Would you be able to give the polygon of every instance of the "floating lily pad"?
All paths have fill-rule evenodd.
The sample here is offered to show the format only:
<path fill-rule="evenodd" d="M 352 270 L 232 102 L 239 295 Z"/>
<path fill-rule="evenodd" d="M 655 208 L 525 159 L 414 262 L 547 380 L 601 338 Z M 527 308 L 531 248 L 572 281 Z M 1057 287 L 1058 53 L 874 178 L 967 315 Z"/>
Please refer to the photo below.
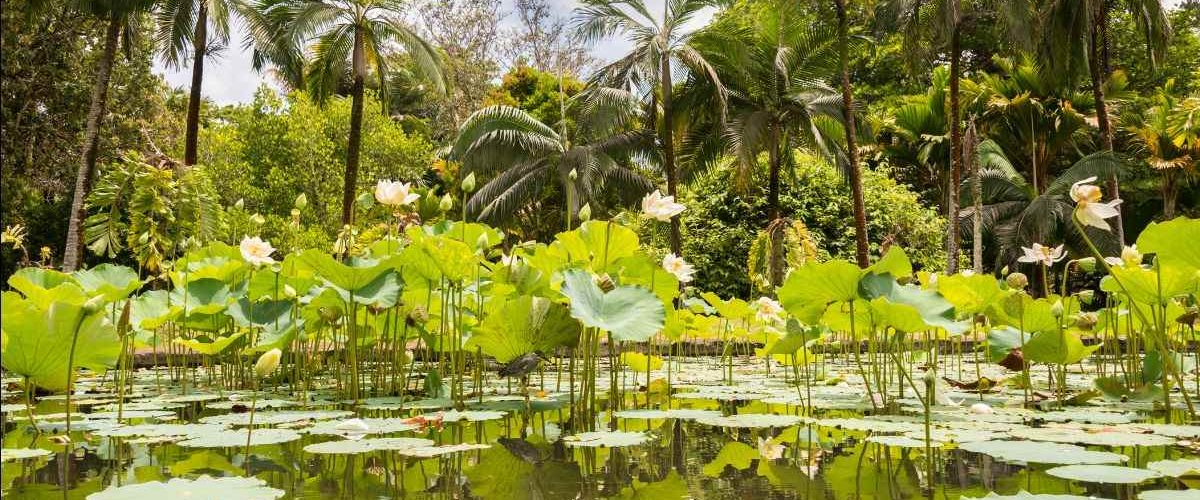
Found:
<path fill-rule="evenodd" d="M 930 438 L 936 441 L 960 443 L 992 440 L 998 437 L 998 433 L 985 430 L 961 429 L 948 429 L 934 428 L 930 430 Z M 923 440 L 925 436 L 924 430 L 912 431 L 905 434 L 908 438 Z"/>
<path fill-rule="evenodd" d="M 256 412 L 253 418 L 254 425 L 275 425 L 306 420 L 326 420 L 342 418 L 352 416 L 353 412 L 341 410 L 314 410 L 310 411 L 290 411 Z M 242 426 L 249 425 L 250 421 L 250 412 L 244 413 L 235 413 L 204 417 L 200 419 L 201 423 Z"/>
<path fill-rule="evenodd" d="M 890 447 L 911 448 L 926 448 L 926 443 L 923 438 L 919 439 L 906 436 L 872 436 L 866 441 Z M 930 440 L 929 445 L 932 448 L 940 448 L 945 444 L 935 440 Z"/>
<path fill-rule="evenodd" d="M 1200 500 L 1200 490 L 1149 490 L 1140 492 L 1138 496 L 1138 500 Z"/>
<path fill-rule="evenodd" d="M 644 409 L 640 410 L 626 410 L 615 413 L 618 418 L 633 419 L 669 419 L 692 420 L 706 418 L 721 417 L 721 412 L 713 410 L 686 409 L 654 410 L 650 409 Z"/>
<path fill-rule="evenodd" d="M 966 498 L 976 498 L 992 500 L 1097 500 L 1096 497 L 1088 497 L 1064 494 L 1033 494 L 1023 490 L 1015 494 L 1011 495 L 1002 495 L 992 492 L 983 497 L 963 497 Z"/>
<path fill-rule="evenodd" d="M 257 410 L 261 410 L 271 408 L 279 408 L 290 407 L 298 405 L 297 401 L 282 399 L 259 399 L 253 402 Z M 210 409 L 232 409 L 235 405 L 239 405 L 249 407 L 251 400 L 247 398 L 242 398 L 235 401 L 220 401 L 209 403 L 205 406 Z"/>
<path fill-rule="evenodd" d="M 0 462 L 14 461 L 42 457 L 51 455 L 53 452 L 49 450 L 32 448 L 4 448 L 0 450 Z"/>
<path fill-rule="evenodd" d="M 1079 446 L 1069 444 L 1028 441 L 993 440 L 963 443 L 959 448 L 971 452 L 985 454 L 1002 461 L 1011 462 L 1053 464 L 1060 465 L 1121 463 L 1129 458 L 1124 455 L 1108 452 L 1091 451 Z"/>
<path fill-rule="evenodd" d="M 753 428 L 782 427 L 788 427 L 805 421 L 804 416 L 747 413 L 728 416 L 704 417 L 695 419 L 698 423 L 720 427 Z"/>
<path fill-rule="evenodd" d="M 569 446 L 596 447 L 622 447 L 639 445 L 649 440 L 650 436 L 641 432 L 609 431 L 596 431 L 594 432 L 586 432 L 570 436 L 564 437 L 563 442 Z"/>
<path fill-rule="evenodd" d="M 376 438 L 374 439 L 332 441 L 308 445 L 304 448 L 305 452 L 317 454 L 357 454 L 378 451 L 404 451 L 410 449 L 431 447 L 435 445 L 432 440 L 420 438 Z"/>
<path fill-rule="evenodd" d="M 1177 478 L 1185 476 L 1200 476 L 1200 458 L 1165 460 L 1149 462 L 1146 468 L 1160 473 L 1163 475 Z"/>
<path fill-rule="evenodd" d="M 244 430 L 240 430 L 202 435 L 178 442 L 180 446 L 186 447 L 209 448 L 234 447 L 245 446 L 247 442 L 247 435 Z M 284 443 L 300 439 L 301 435 L 293 430 L 283 429 L 260 428 L 253 431 L 250 436 L 250 446 Z"/>
<path fill-rule="evenodd" d="M 439 414 L 444 422 L 452 422 L 463 421 L 474 422 L 501 419 L 508 413 L 503 411 L 471 410 L 466 411 L 448 410 Z"/>
<path fill-rule="evenodd" d="M 1136 424 L 1137 427 L 1146 429 L 1158 435 L 1180 438 L 1190 438 L 1195 439 L 1200 438 L 1200 426 L 1196 425 L 1158 424 Z"/>
<path fill-rule="evenodd" d="M 329 420 L 321 421 L 307 428 L 296 429 L 300 432 L 315 435 L 321 435 L 354 436 L 386 434 L 413 430 L 420 427 L 416 424 L 405 422 L 405 419 L 395 418 L 365 418 L 360 420 L 367 428 L 363 429 L 348 429 L 343 425 L 346 421 L 339 421 Z"/>
<path fill-rule="evenodd" d="M 917 425 L 910 423 L 892 422 L 880 420 L 854 419 L 823 419 L 816 421 L 818 425 L 826 427 L 832 427 L 864 432 L 869 431 L 877 433 L 892 434 L 915 431 L 920 429 Z"/>
<path fill-rule="evenodd" d="M 1163 476 L 1158 472 L 1151 470 L 1120 466 L 1089 464 L 1091 465 L 1071 465 L 1052 468 L 1046 471 L 1049 475 L 1065 479 L 1094 483 L 1117 484 L 1137 484 Z"/>
<path fill-rule="evenodd" d="M 1129 413 L 1106 412 L 1102 411 L 1084 410 L 1063 410 L 1036 414 L 1036 417 L 1047 422 L 1076 422 L 1098 424 L 1122 424 L 1132 422 L 1136 415 Z"/>
<path fill-rule="evenodd" d="M 1175 444 L 1176 439 L 1168 437 L 1146 434 L 1125 432 L 1113 430 L 1098 430 L 1093 432 L 1077 429 L 1061 427 L 1044 427 L 1040 428 L 1022 428 L 1011 430 L 1008 434 L 1014 438 L 1086 445 L 1107 446 L 1115 447 L 1120 446 L 1162 446 Z"/>
<path fill-rule="evenodd" d="M 201 498 L 219 498 L 225 500 L 272 500 L 284 496 L 286 491 L 269 487 L 265 481 L 251 477 L 231 477 L 213 478 L 206 475 L 195 479 L 174 478 L 164 483 L 156 481 L 110 488 L 87 496 L 87 500 L 139 500 L 149 498 L 176 498 L 180 497 Z"/>
<path fill-rule="evenodd" d="M 430 446 L 409 448 L 398 450 L 401 455 L 422 458 L 427 458 L 460 452 L 490 448 L 491 445 L 474 443 L 461 443 L 463 444 L 436 446 Z"/>

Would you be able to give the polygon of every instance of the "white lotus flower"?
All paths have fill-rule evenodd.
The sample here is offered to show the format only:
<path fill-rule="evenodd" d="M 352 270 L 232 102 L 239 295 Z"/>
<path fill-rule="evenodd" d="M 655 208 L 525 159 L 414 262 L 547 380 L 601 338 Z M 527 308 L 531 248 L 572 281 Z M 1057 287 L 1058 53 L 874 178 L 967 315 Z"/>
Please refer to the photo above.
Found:
<path fill-rule="evenodd" d="M 280 363 L 282 354 L 280 349 L 275 348 L 266 352 L 259 357 L 254 367 L 254 372 L 259 378 L 263 378 L 274 372 Z"/>
<path fill-rule="evenodd" d="M 686 207 L 681 204 L 675 203 L 674 196 L 664 196 L 658 189 L 652 193 L 646 195 L 642 201 L 642 207 L 643 215 L 663 222 L 669 221 L 673 217 L 684 211 Z"/>
<path fill-rule="evenodd" d="M 419 194 L 411 192 L 412 187 L 410 183 L 396 182 L 388 180 L 379 180 L 375 189 L 375 197 L 378 202 L 385 205 L 394 206 L 402 206 L 411 204 L 420 198 Z"/>
<path fill-rule="evenodd" d="M 256 236 L 243 238 L 240 244 L 240 251 L 243 259 L 252 265 L 259 266 L 272 264 L 275 262 L 271 255 L 275 250 L 269 243 Z"/>
<path fill-rule="evenodd" d="M 1138 250 L 1136 244 L 1133 245 L 1125 246 L 1122 250 L 1120 257 L 1105 257 L 1105 262 L 1111 265 L 1118 266 L 1139 266 L 1143 260 L 1143 256 Z"/>
<path fill-rule="evenodd" d="M 975 403 L 969 409 L 970 413 L 975 414 L 983 415 L 988 414 L 993 414 L 994 410 L 988 404 L 984 403 Z"/>
<path fill-rule="evenodd" d="M 1093 176 L 1073 184 L 1070 191 L 1070 196 L 1076 204 L 1075 214 L 1082 224 L 1105 230 L 1112 230 L 1106 219 L 1117 216 L 1119 212 L 1116 208 L 1123 200 L 1115 199 L 1106 203 L 1101 202 L 1103 195 L 1100 187 L 1092 184 L 1097 178 Z"/>
<path fill-rule="evenodd" d="M 665 256 L 662 262 L 662 267 L 675 276 L 680 282 L 685 283 L 692 281 L 695 270 L 692 265 L 688 264 L 684 259 L 672 253 Z"/>
<path fill-rule="evenodd" d="M 782 306 L 776 301 L 768 297 L 759 297 L 755 303 L 756 310 L 755 315 L 758 321 L 769 323 L 777 323 L 781 318 L 780 316 L 783 311 Z"/>
<path fill-rule="evenodd" d="M 1055 247 L 1044 246 L 1038 243 L 1034 243 L 1031 247 L 1022 247 L 1023 255 L 1017 259 L 1019 262 L 1032 263 L 1039 263 L 1046 266 L 1050 266 L 1066 257 L 1063 244 Z"/>
<path fill-rule="evenodd" d="M 781 458 L 785 450 L 785 446 L 777 443 L 773 443 L 769 440 L 759 436 L 758 441 L 758 452 L 765 460 L 775 460 Z"/>

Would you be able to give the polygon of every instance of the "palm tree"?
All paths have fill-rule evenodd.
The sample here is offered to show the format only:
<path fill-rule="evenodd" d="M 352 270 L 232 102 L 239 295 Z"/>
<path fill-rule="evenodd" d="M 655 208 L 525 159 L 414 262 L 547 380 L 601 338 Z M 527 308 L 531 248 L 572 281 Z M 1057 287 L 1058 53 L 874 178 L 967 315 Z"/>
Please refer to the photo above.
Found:
<path fill-rule="evenodd" d="M 230 31 L 231 14 L 235 11 L 236 0 L 163 0 L 157 10 L 158 31 L 155 42 L 161 49 L 167 63 L 177 67 L 182 66 L 189 48 L 192 61 L 192 78 L 185 127 L 185 142 L 184 165 L 196 164 L 200 109 L 202 97 L 201 93 L 205 58 L 209 55 L 213 42 L 219 47 L 227 43 Z"/>
<path fill-rule="evenodd" d="M 657 123 L 658 142 L 661 149 L 661 165 L 666 178 L 668 195 L 677 196 L 679 173 L 677 167 L 673 96 L 674 89 L 673 72 L 681 67 L 675 61 L 696 73 L 710 78 L 722 97 L 720 81 L 702 56 L 690 43 L 692 32 L 685 27 L 701 10 L 712 5 L 713 0 L 665 0 L 663 18 L 657 19 L 649 11 L 644 0 L 584 0 L 576 12 L 574 23 L 583 43 L 595 43 L 615 35 L 624 35 L 633 45 L 629 52 L 595 73 L 593 83 L 599 86 L 623 87 L 635 89 L 645 97 L 651 112 L 647 117 L 651 124 Z M 672 252 L 681 256 L 680 220 L 677 215 L 671 219 L 670 244 Z"/>
<path fill-rule="evenodd" d="M 865 269 L 869 264 L 869 245 L 867 239 L 867 225 L 857 141 L 857 127 L 854 112 L 853 90 L 849 69 L 849 46 L 850 42 L 849 23 L 846 0 L 833 0 L 837 21 L 837 32 L 840 73 L 840 83 L 843 106 L 843 124 L 845 135 L 845 151 L 849 171 L 855 222 L 856 258 L 857 264 Z"/>
<path fill-rule="evenodd" d="M 261 2 L 260 17 L 284 32 L 275 35 L 299 48 L 312 43 L 308 50 L 315 56 L 304 77 L 310 93 L 319 103 L 326 100 L 338 89 L 338 83 L 348 76 L 352 79 L 351 95 L 352 101 L 342 204 L 342 225 L 352 224 L 360 154 L 364 88 L 369 68 L 373 69 L 381 89 L 385 94 L 389 71 L 386 54 L 391 44 L 398 43 L 409 55 L 416 69 L 439 93 L 445 90 L 440 56 L 433 47 L 399 19 L 399 11 L 405 3 L 401 0 L 282 0 Z"/>
<path fill-rule="evenodd" d="M 833 31 L 816 26 L 791 3 L 781 2 L 772 9 L 753 12 L 747 17 L 732 16 L 715 23 L 693 38 L 694 45 L 719 76 L 727 92 L 725 120 L 715 116 L 694 134 L 699 139 L 688 158 L 699 170 L 714 165 L 721 156 L 730 155 L 736 159 L 737 178 L 744 184 L 751 174 L 760 153 L 768 155 L 768 225 L 773 239 L 767 273 L 771 285 L 781 285 L 783 274 L 782 216 L 779 203 L 781 173 L 793 166 L 793 150 L 798 147 L 809 147 L 831 159 L 840 160 L 836 145 L 842 113 L 842 96 L 825 82 L 836 71 L 838 63 L 838 43 Z M 699 102 L 705 108 L 702 97 L 716 95 L 710 83 L 697 82 L 686 87 L 682 97 L 689 103 Z"/>
<path fill-rule="evenodd" d="M 1153 106 L 1141 113 L 1130 114 L 1123 117 L 1125 127 L 1144 148 L 1147 154 L 1146 162 L 1162 175 L 1161 194 L 1163 201 L 1163 218 L 1168 220 L 1174 217 L 1180 176 L 1195 172 L 1196 163 L 1200 157 L 1200 143 L 1186 141 L 1186 131 L 1180 126 L 1189 122 L 1184 116 L 1187 111 L 1172 93 L 1174 89 L 1174 81 L 1170 80 L 1155 96 Z"/>
<path fill-rule="evenodd" d="M 127 51 L 131 50 L 140 29 L 138 25 L 141 17 L 150 7 L 152 0 L 125 1 L 111 0 L 75 0 L 70 7 L 106 21 L 103 50 L 96 66 L 96 72 L 81 150 L 80 164 L 77 175 L 63 257 L 63 269 L 68 272 L 73 271 L 81 265 L 83 254 L 83 226 L 86 218 L 85 201 L 92 188 L 99 150 L 100 126 L 106 111 L 107 99 L 110 78 L 117 51 L 122 38 Z"/>
<path fill-rule="evenodd" d="M 652 184 L 633 167 L 633 161 L 646 155 L 653 145 L 653 136 L 638 125 L 644 120 L 637 96 L 619 89 L 598 88 L 572 98 L 563 119 L 574 121 L 575 131 L 558 131 L 550 124 L 543 123 L 526 112 L 510 106 L 491 106 L 475 112 L 464 122 L 451 148 L 450 155 L 462 163 L 464 171 L 492 177 L 468 200 L 467 211 L 475 218 L 496 224 L 508 222 L 543 192 L 548 183 L 557 183 L 566 199 L 567 224 L 584 203 L 596 204 L 604 192 L 615 193 L 628 203 L 638 199 L 652 189 Z"/>

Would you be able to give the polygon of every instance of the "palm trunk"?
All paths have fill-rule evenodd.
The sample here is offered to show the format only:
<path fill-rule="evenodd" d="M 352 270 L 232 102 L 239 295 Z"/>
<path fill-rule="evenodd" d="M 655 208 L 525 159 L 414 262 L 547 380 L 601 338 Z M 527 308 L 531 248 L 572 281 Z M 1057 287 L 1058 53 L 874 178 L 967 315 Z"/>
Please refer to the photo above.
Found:
<path fill-rule="evenodd" d="M 966 144 L 967 150 L 964 157 L 968 164 L 971 174 L 973 212 L 972 245 L 973 269 L 975 273 L 979 274 L 983 273 L 982 200 L 982 185 L 980 173 L 980 166 L 977 158 L 978 138 L 973 117 L 968 124 L 966 132 Z"/>
<path fill-rule="evenodd" d="M 354 81 L 352 91 L 351 121 L 348 140 L 346 168 L 344 182 L 341 221 L 343 225 L 352 224 L 359 163 L 364 87 L 365 61 L 361 34 L 357 29 L 355 33 L 352 60 L 354 75 Z"/>
<path fill-rule="evenodd" d="M 64 251 L 63 270 L 70 273 L 80 267 L 83 254 L 83 223 L 85 219 L 85 200 L 91 189 L 98 155 L 100 125 L 106 110 L 109 83 L 120 37 L 120 24 L 118 16 L 113 14 L 110 18 L 105 37 L 104 51 L 97 65 L 96 79 L 94 83 L 81 154 L 81 162 L 77 175 Z"/>
<path fill-rule="evenodd" d="M 1163 170 L 1162 192 L 1163 204 L 1163 216 L 1164 220 L 1169 220 L 1175 218 L 1175 209 L 1178 192 L 1176 181 L 1176 173 L 1175 169 Z"/>
<path fill-rule="evenodd" d="M 193 40 L 193 64 L 192 79 L 186 121 L 184 165 L 194 165 L 197 160 L 197 150 L 199 118 L 202 97 L 201 93 L 205 58 L 207 49 L 207 3 L 201 0 L 198 11 Z"/>
<path fill-rule="evenodd" d="M 767 229 L 770 240 L 770 252 L 768 266 L 768 276 L 772 286 L 782 285 L 784 273 L 783 264 L 784 229 L 777 224 L 781 217 L 779 201 L 781 160 L 779 124 L 773 124 L 770 131 L 769 158 L 769 182 L 768 191 L 769 219 Z"/>
<path fill-rule="evenodd" d="M 672 96 L 673 86 L 671 77 L 669 57 L 664 54 L 661 59 L 660 73 L 661 87 L 661 99 L 663 116 L 660 134 L 660 140 L 663 150 L 663 167 L 667 182 L 668 195 L 676 198 L 678 186 L 677 172 L 675 166 L 675 156 L 673 136 Z M 681 238 L 680 219 L 677 214 L 670 220 L 670 249 L 675 254 L 681 256 Z"/>
<path fill-rule="evenodd" d="M 947 214 L 948 222 L 946 239 L 947 249 L 947 272 L 952 274 L 957 272 L 959 248 L 959 187 L 961 183 L 962 167 L 962 150 L 963 146 L 961 126 L 960 97 L 961 58 L 960 43 L 960 32 L 958 18 L 958 0 L 953 0 L 951 6 L 953 13 L 953 24 L 950 45 L 950 131 L 951 137 L 950 180 L 948 188 Z"/>
<path fill-rule="evenodd" d="M 1090 34 L 1091 38 L 1089 67 L 1092 91 L 1095 103 L 1099 132 L 1102 146 L 1105 151 L 1113 151 L 1113 135 L 1103 86 L 1108 77 L 1107 54 L 1108 37 L 1107 32 L 1107 11 L 1105 1 L 1096 2 L 1096 10 Z M 1122 209 L 1118 204 L 1115 224 L 1115 233 L 1119 242 L 1123 245 L 1125 240 L 1124 235 Z M 1119 199 L 1119 187 L 1117 178 L 1115 174 L 1106 179 L 1106 186 L 1110 199 Z"/>
<path fill-rule="evenodd" d="M 856 139 L 856 126 L 854 113 L 853 92 L 849 74 L 848 47 L 848 23 L 845 0 L 834 0 L 838 21 L 838 29 L 840 65 L 840 80 L 843 102 L 843 122 L 846 138 L 846 152 L 848 160 L 855 222 L 856 259 L 858 266 L 866 268 L 869 264 L 869 248 L 867 238 L 867 225 L 860 167 Z"/>

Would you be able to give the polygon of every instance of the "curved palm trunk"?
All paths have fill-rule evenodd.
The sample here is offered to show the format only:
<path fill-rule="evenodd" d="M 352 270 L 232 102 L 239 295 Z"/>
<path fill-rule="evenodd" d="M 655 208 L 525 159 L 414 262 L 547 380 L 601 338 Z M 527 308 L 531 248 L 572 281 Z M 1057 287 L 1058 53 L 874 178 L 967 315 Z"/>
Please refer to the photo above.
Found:
<path fill-rule="evenodd" d="M 865 206 L 863 195 L 861 173 L 857 148 L 855 117 L 853 111 L 853 92 L 849 74 L 848 61 L 848 23 L 845 0 L 834 0 L 838 21 L 838 31 L 840 59 L 840 80 L 843 102 L 843 120 L 846 137 L 846 152 L 848 157 L 855 223 L 856 259 L 858 266 L 866 268 L 869 264 L 869 248 L 867 238 Z"/>
<path fill-rule="evenodd" d="M 1089 68 L 1092 91 L 1096 107 L 1098 125 L 1102 146 L 1107 151 L 1113 151 L 1113 135 L 1103 88 L 1109 72 L 1107 54 L 1107 9 L 1104 1 L 1097 1 L 1095 5 L 1094 18 L 1090 32 L 1091 42 L 1090 47 Z M 1115 233 L 1122 246 L 1125 242 L 1121 207 L 1118 204 L 1115 225 Z M 1115 175 L 1106 180 L 1107 191 L 1111 199 L 1119 199 L 1119 187 L 1117 179 Z"/>
<path fill-rule="evenodd" d="M 961 58 L 960 41 L 960 32 L 958 18 L 958 0 L 952 0 L 953 22 L 950 45 L 950 93 L 951 165 L 950 180 L 948 188 L 947 217 L 947 272 L 952 274 L 957 272 L 959 248 L 959 189 L 961 182 L 963 154 L 963 144 L 961 126 L 960 97 Z"/>
<path fill-rule="evenodd" d="M 974 117 L 968 123 L 966 133 L 966 146 L 967 150 L 964 155 L 964 159 L 968 164 L 971 174 L 972 198 L 973 203 L 972 254 L 973 271 L 981 275 L 983 271 L 983 256 L 982 187 L 980 172 L 980 166 L 977 158 L 978 138 Z"/>
<path fill-rule="evenodd" d="M 354 80 L 352 91 L 351 121 L 348 140 L 346 168 L 344 182 L 341 221 L 344 226 L 353 223 L 353 212 L 359 164 L 364 87 L 365 61 L 362 37 L 360 31 L 356 30 L 354 39 L 353 56 Z"/>
<path fill-rule="evenodd" d="M 784 229 L 776 223 L 782 218 L 779 203 L 781 159 L 780 128 L 779 124 L 773 124 L 770 131 L 769 158 L 769 181 L 768 192 L 769 220 L 767 228 L 770 240 L 770 252 L 768 266 L 768 276 L 772 286 L 782 286 L 784 275 L 783 263 L 784 257 Z"/>
<path fill-rule="evenodd" d="M 207 5 L 206 1 L 201 1 L 198 10 L 193 40 L 193 64 L 192 79 L 186 121 L 184 165 L 194 165 L 197 160 L 197 149 L 199 118 L 204 64 L 207 48 Z"/>
<path fill-rule="evenodd" d="M 662 112 L 663 116 L 660 137 L 663 149 L 663 167 L 667 182 L 668 196 L 677 196 L 678 182 L 675 164 L 675 156 L 673 136 L 672 96 L 673 86 L 671 77 L 669 56 L 664 54 L 661 59 L 660 74 Z M 670 247 L 672 252 L 677 255 L 682 256 L 681 247 L 681 239 L 680 218 L 677 214 L 670 220 Z"/>
<path fill-rule="evenodd" d="M 98 155 L 100 125 L 106 110 L 107 96 L 112 67 L 114 63 L 118 46 L 121 25 L 118 16 L 114 14 L 110 18 L 106 31 L 104 51 L 97 65 L 96 79 L 93 86 L 91 100 L 81 152 L 81 161 L 77 175 L 64 251 L 63 270 L 69 272 L 79 269 L 83 254 L 83 223 L 85 219 L 85 200 L 91 189 Z"/>

